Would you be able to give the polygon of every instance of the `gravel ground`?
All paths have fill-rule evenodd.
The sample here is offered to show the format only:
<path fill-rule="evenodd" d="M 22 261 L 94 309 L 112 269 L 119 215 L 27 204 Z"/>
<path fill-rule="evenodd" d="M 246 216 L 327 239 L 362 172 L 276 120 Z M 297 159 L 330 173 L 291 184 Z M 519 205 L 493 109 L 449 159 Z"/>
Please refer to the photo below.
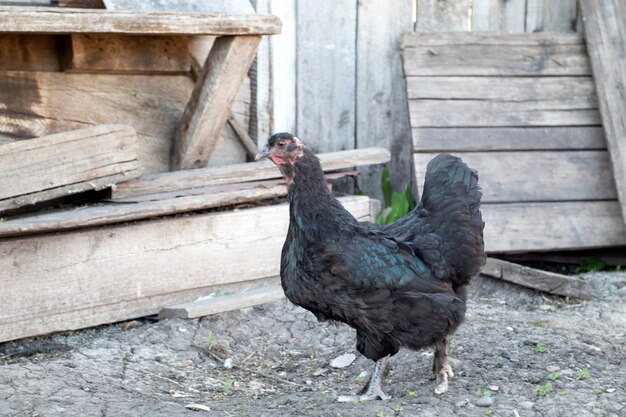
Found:
<path fill-rule="evenodd" d="M 402 351 L 392 359 L 392 369 L 384 387 L 391 400 L 362 403 L 336 403 L 337 395 L 357 393 L 373 364 L 355 351 L 354 331 L 345 326 L 317 323 L 313 315 L 284 301 L 194 320 L 174 319 L 159 321 L 149 318 L 79 331 L 0 344 L 0 416 L 293 416 L 513 416 L 626 416 L 626 305 L 626 273 L 597 273 L 584 276 L 593 283 L 596 299 L 586 303 L 567 302 L 481 277 L 474 281 L 466 322 L 452 339 L 452 355 L 457 361 L 448 393 L 434 395 L 435 383 L 428 378 L 433 353 Z M 356 360 L 344 368 L 332 368 L 330 362 L 343 354 L 356 354 Z"/>

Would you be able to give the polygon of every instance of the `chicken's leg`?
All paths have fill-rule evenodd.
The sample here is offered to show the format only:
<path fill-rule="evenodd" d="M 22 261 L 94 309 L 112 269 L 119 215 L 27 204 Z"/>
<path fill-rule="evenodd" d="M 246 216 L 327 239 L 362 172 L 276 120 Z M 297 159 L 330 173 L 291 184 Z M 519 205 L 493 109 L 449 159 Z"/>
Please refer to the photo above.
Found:
<path fill-rule="evenodd" d="M 448 378 L 454 377 L 454 374 L 450 363 L 449 352 L 449 342 L 447 338 L 435 343 L 435 349 L 434 354 L 432 372 L 433 370 L 433 377 L 436 378 L 438 384 L 435 390 L 435 394 L 442 394 L 448 391 Z"/>
<path fill-rule="evenodd" d="M 386 400 L 392 398 L 383 392 L 382 387 L 382 382 L 387 373 L 388 369 L 390 356 L 388 355 L 377 361 L 373 372 L 368 383 L 358 395 L 354 396 L 339 396 L 336 401 L 343 402 L 350 402 L 374 400 Z"/>

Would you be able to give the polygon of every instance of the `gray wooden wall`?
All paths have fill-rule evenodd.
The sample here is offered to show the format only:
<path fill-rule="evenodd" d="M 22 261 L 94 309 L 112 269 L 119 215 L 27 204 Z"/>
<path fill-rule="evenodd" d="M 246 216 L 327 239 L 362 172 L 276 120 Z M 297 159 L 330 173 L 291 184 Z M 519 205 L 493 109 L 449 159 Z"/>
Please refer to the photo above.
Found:
<path fill-rule="evenodd" d="M 521 32 L 550 31 L 565 32 L 578 30 L 580 23 L 577 0 L 331 0 L 321 1 L 299 0 L 252 0 L 258 12 L 275 13 L 283 20 L 283 33 L 262 43 L 257 60 L 256 93 L 257 119 L 253 131 L 261 143 L 274 131 L 293 131 L 316 152 L 323 152 L 372 146 L 387 147 L 393 154 L 389 164 L 392 182 L 397 190 L 412 182 L 411 142 L 405 83 L 403 76 L 399 45 L 402 34 L 413 30 L 431 32 L 454 31 L 486 31 L 503 30 Z M 372 197 L 381 198 L 380 183 L 380 168 L 372 167 L 362 171 L 359 180 L 360 188 Z"/>

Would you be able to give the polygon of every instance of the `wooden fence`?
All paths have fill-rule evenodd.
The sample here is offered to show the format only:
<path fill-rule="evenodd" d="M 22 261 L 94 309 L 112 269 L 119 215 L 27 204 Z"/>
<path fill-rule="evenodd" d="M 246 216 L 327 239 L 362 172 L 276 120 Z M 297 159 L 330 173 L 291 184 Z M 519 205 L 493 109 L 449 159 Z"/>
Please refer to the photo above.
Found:
<path fill-rule="evenodd" d="M 393 153 L 390 165 L 392 182 L 397 189 L 412 181 L 411 142 L 408 109 L 399 48 L 402 35 L 413 30 L 430 32 L 449 31 L 489 31 L 500 30 L 522 32 L 552 31 L 563 32 L 578 31 L 581 26 L 577 0 L 338 0 L 321 2 L 302 0 L 252 0 L 258 12 L 268 12 L 279 16 L 283 22 L 282 34 L 263 41 L 259 51 L 255 76 L 257 116 L 255 126 L 251 129 L 261 141 L 274 131 L 294 131 L 316 151 L 324 152 L 373 146 L 387 147 Z M 361 188 L 372 197 L 380 198 L 380 168 L 363 168 L 359 181 Z"/>

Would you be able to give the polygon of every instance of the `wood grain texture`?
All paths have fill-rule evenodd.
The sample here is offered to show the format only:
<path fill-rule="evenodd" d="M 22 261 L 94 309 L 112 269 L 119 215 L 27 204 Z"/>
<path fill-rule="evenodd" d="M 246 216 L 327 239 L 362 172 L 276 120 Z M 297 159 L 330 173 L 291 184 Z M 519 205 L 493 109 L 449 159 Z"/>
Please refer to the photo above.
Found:
<path fill-rule="evenodd" d="M 619 204 L 615 201 L 522 203 L 500 204 L 483 204 L 481 209 L 485 223 L 485 250 L 490 253 L 547 251 L 562 250 L 578 250 L 626 245 L 626 234 L 621 219 Z"/>
<path fill-rule="evenodd" d="M 466 128 L 416 128 L 412 130 L 414 151 L 430 152 L 439 151 L 492 151 L 535 150 L 577 150 L 590 149 L 596 150 L 607 149 L 602 126 L 577 126 L 575 127 L 544 127 L 500 128 L 488 127 Z"/>
<path fill-rule="evenodd" d="M 468 165 L 479 172 L 484 202 L 564 201 L 591 200 L 616 200 L 616 189 L 611 174 L 609 156 L 606 151 L 516 151 L 512 152 L 454 152 Z M 433 153 L 414 153 L 417 184 L 421 188 L 427 164 L 437 154 Z"/>
<path fill-rule="evenodd" d="M 0 10 L 0 32 L 15 33 L 55 33 L 59 34 L 76 33 L 110 33 L 155 35 L 159 34 L 186 35 L 256 35 L 280 33 L 280 21 L 276 16 L 253 14 L 233 14 L 175 13 L 142 13 L 140 19 L 135 11 L 113 11 L 90 9 L 72 9 L 41 7 L 26 9 L 20 7 L 2 6 Z"/>
<path fill-rule="evenodd" d="M 5 103 L 7 108 L 0 112 L 0 134 L 17 138 L 31 138 L 101 124 L 123 124 L 133 126 L 139 138 L 139 159 L 146 173 L 167 171 L 172 140 L 185 106 L 191 94 L 193 83 L 188 76 L 79 74 L 72 74 L 49 72 L 0 72 L 0 102 Z"/>
<path fill-rule="evenodd" d="M 190 99 L 182 116 L 173 145 L 170 165 L 172 169 L 184 169 L 205 167 L 208 161 L 227 120 L 231 108 L 251 63 L 260 40 L 260 36 L 235 36 L 233 37 L 220 37 L 215 42 L 199 76 Z"/>
<path fill-rule="evenodd" d="M 405 35 L 403 42 L 403 54 L 405 74 L 409 76 L 431 75 L 440 76 L 484 76 L 488 75 L 503 76 L 514 76 L 565 75 L 574 76 L 591 75 L 591 68 L 581 36 L 577 34 L 555 35 L 554 39 L 548 38 L 543 34 L 523 34 L 530 39 L 525 40 L 514 34 L 506 34 L 499 32 L 472 32 L 465 34 L 442 34 L 442 39 L 433 39 L 434 35 L 418 33 Z"/>
<path fill-rule="evenodd" d="M 576 32 L 577 28 L 578 14 L 577 0 L 527 0 L 525 32 Z"/>
<path fill-rule="evenodd" d="M 0 285 L 0 301 L 3 307 L 0 313 L 0 342 L 55 331 L 75 329 L 155 314 L 164 306 L 193 300 L 211 286 L 277 276 L 280 263 L 280 251 L 288 226 L 288 205 L 275 206 L 165 219 L 46 235 L 19 237 L 0 240 Z M 369 197 L 346 197 L 339 201 L 360 220 L 369 219 Z"/>
<path fill-rule="evenodd" d="M 486 263 L 481 270 L 481 274 L 486 275 L 492 278 L 503 280 L 512 283 L 552 294 L 586 300 L 592 300 L 591 286 L 589 282 L 575 276 L 569 276 L 552 272 L 540 270 L 494 258 L 488 257 Z"/>
<path fill-rule="evenodd" d="M 78 72 L 156 74 L 164 73 L 187 74 L 191 68 L 188 36 L 163 36 L 159 35 L 147 36 L 99 34 L 72 34 L 63 37 L 60 51 L 64 71 Z"/>
<path fill-rule="evenodd" d="M 218 297 L 206 297 L 186 303 L 166 307 L 159 312 L 159 318 L 195 318 L 254 306 L 277 301 L 284 299 L 285 295 L 281 285 L 273 285 L 242 292 Z"/>
<path fill-rule="evenodd" d="M 145 175 L 139 179 L 119 184 L 112 192 L 113 198 L 118 198 L 163 192 L 178 189 L 183 189 L 222 184 L 280 178 L 281 174 L 274 164 L 269 161 L 261 161 L 227 166 Z M 380 164 L 388 162 L 391 154 L 385 149 L 373 148 L 327 153 L 318 155 L 324 170 L 328 171 L 372 164 Z"/>
<path fill-rule="evenodd" d="M 525 28 L 526 6 L 527 0 L 480 0 L 472 2 L 472 31 L 497 31 L 495 30 L 518 32 L 524 32 Z"/>
<path fill-rule="evenodd" d="M 626 102 L 625 98 L 626 84 L 626 74 L 623 70 L 626 66 L 626 6 L 622 1 L 616 0 L 599 1 L 595 0 L 582 0 L 580 4 L 584 22 L 585 37 L 590 47 L 590 57 L 592 65 L 594 79 L 597 85 L 602 121 L 606 135 L 608 149 L 611 156 L 614 177 L 617 185 L 622 217 L 626 223 Z"/>
<path fill-rule="evenodd" d="M 466 0 L 417 0 L 417 20 L 415 26 L 415 31 L 426 32 L 464 31 L 469 30 L 469 2 Z"/>
<path fill-rule="evenodd" d="M 10 70 L 27 71 L 60 71 L 60 66 L 59 59 L 57 55 L 57 41 L 55 35 L 42 35 L 0 34 L 0 71 Z"/>
<path fill-rule="evenodd" d="M 338 0 L 333 2 L 332 14 L 328 12 L 328 5 L 324 2 L 300 0 L 297 4 L 298 35 L 297 40 L 297 99 L 298 103 L 297 116 L 297 134 L 316 152 L 330 152 L 355 148 L 355 116 L 356 68 L 355 64 L 356 48 L 356 40 L 357 2 L 350 0 Z"/>
<path fill-rule="evenodd" d="M 7 144 L 0 146 L 0 211 L 14 209 L 87 190 L 105 188 L 117 182 L 136 177 L 141 174 L 140 165 L 137 159 L 137 138 L 133 129 L 127 126 L 113 125 L 103 125 Z"/>
<path fill-rule="evenodd" d="M 411 30 L 412 24 L 411 14 L 412 6 L 411 1 L 403 0 L 384 1 L 368 0 L 358 2 L 358 15 L 356 63 L 357 78 L 356 101 L 356 148 L 363 148 L 375 146 L 390 149 L 392 157 L 388 165 L 392 185 L 399 190 L 407 186 L 407 179 L 412 177 L 412 168 L 410 132 L 406 93 L 399 44 L 404 33 Z M 359 188 L 372 198 L 383 199 L 381 181 L 382 167 L 378 165 L 362 167 L 358 180 Z"/>

